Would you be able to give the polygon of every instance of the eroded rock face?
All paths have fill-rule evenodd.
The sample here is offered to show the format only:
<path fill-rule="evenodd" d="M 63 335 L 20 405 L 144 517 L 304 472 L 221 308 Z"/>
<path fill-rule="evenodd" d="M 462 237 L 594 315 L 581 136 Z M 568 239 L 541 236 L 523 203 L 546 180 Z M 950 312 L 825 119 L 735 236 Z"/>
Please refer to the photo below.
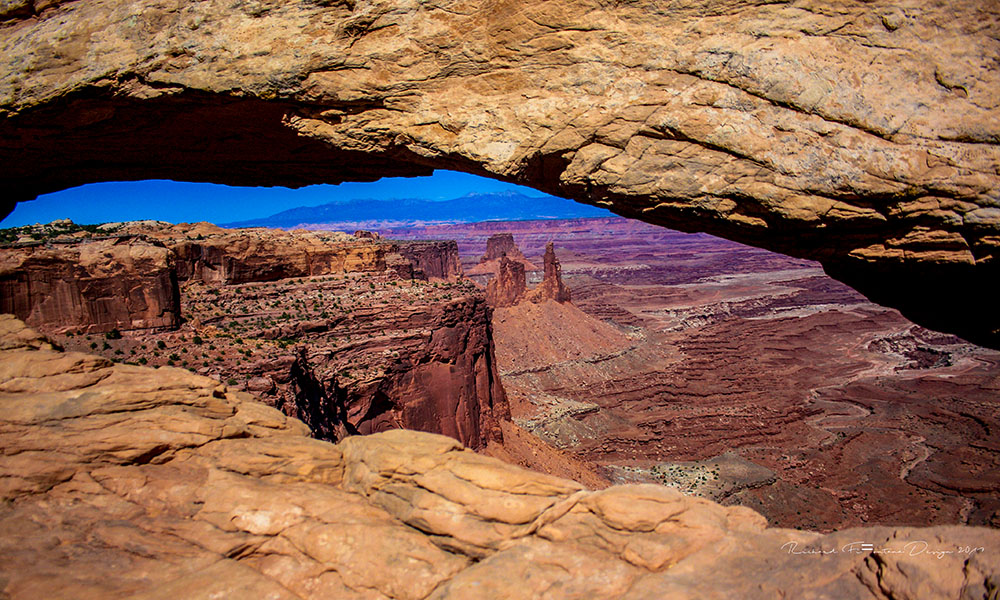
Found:
<path fill-rule="evenodd" d="M 490 245 L 477 268 L 483 268 L 483 273 L 491 272 L 495 275 L 487 282 L 487 300 L 493 308 L 511 307 L 526 301 L 534 303 L 544 303 L 550 301 L 567 304 L 570 300 L 570 291 L 561 279 L 561 267 L 555 255 L 553 242 L 547 243 L 544 258 L 544 272 L 542 281 L 532 290 L 527 290 L 525 267 L 528 263 L 518 247 L 514 245 L 512 235 L 508 234 L 491 235 L 488 241 L 497 243 Z M 493 252 L 497 253 L 498 258 L 491 258 Z"/>
<path fill-rule="evenodd" d="M 456 241 L 414 241 L 412 242 L 398 242 L 397 252 L 412 265 L 413 271 L 412 277 L 420 279 L 435 281 L 450 281 L 460 278 L 463 274 Z"/>
<path fill-rule="evenodd" d="M 489 280 L 487 285 L 486 296 L 490 305 L 497 308 L 513 306 L 520 303 L 524 300 L 526 292 L 526 283 L 525 268 L 523 262 L 513 261 L 502 255 L 497 262 L 497 271 L 496 276 Z"/>
<path fill-rule="evenodd" d="M 113 330 L 158 330 L 176 327 L 180 321 L 180 304 L 174 257 L 170 250 L 161 245 L 134 238 L 121 238 L 80 243 L 71 246 L 59 245 L 3 249 L 0 253 L 0 310 L 14 314 L 34 326 L 45 326 L 52 330 L 70 330 L 93 333 L 109 332 Z"/>
<path fill-rule="evenodd" d="M 570 289 L 562 282 L 561 267 L 555 255 L 553 243 L 548 241 L 543 260 L 544 270 L 543 279 L 527 298 L 532 302 L 540 303 L 552 300 L 559 303 L 569 302 L 571 298 Z"/>
<path fill-rule="evenodd" d="M 473 276 L 495 276 L 499 274 L 501 259 L 505 257 L 512 262 L 520 263 L 523 271 L 538 271 L 537 267 L 526 258 L 516 244 L 510 232 L 491 234 L 487 240 L 486 251 L 480 258 L 479 263 L 469 270 L 468 275 Z"/>
<path fill-rule="evenodd" d="M 161 224 L 136 228 L 138 232 L 161 240 L 175 252 L 179 281 L 195 280 L 214 285 L 228 285 L 340 273 L 385 271 L 387 254 L 393 250 L 391 246 L 372 239 L 353 239 L 343 234 L 299 231 L 293 232 L 260 228 L 226 230 L 207 223 L 199 223 L 192 225 L 165 226 Z"/>
<path fill-rule="evenodd" d="M 307 423 L 317 438 L 337 441 L 348 434 L 369 434 L 400 427 L 448 435 L 474 449 L 502 439 L 499 422 L 509 419 L 509 410 L 495 360 L 489 309 L 482 292 L 467 284 L 434 284 L 399 279 L 389 272 L 281 282 L 267 285 L 226 286 L 219 288 L 182 287 L 183 302 L 192 322 L 179 330 L 180 337 L 199 335 L 223 352 L 217 359 L 214 350 L 206 354 L 210 361 L 200 362 L 207 342 L 189 356 L 194 367 L 223 380 L 255 387 L 265 402 Z M 162 355 L 178 351 L 186 343 L 171 341 Z M 65 340 L 71 348 L 75 340 Z"/>
<path fill-rule="evenodd" d="M 823 262 L 829 273 L 924 324 L 996 346 L 1000 324 L 988 286 L 997 279 L 1000 238 L 1000 120 L 996 91 L 1000 86 L 998 21 L 994 4 L 977 1 L 842 4 L 717 2 L 692 6 L 559 0 L 529 4 L 395 1 L 230 3 L 220 0 L 166 5 L 148 0 L 137 2 L 7 2 L 0 38 L 0 153 L 6 197 L 12 201 L 90 181 L 164 178 L 246 185 L 295 185 L 420 174 L 447 168 L 485 174 L 612 209 L 620 214 L 688 231 L 697 230 Z"/>
<path fill-rule="evenodd" d="M 485 254 L 480 259 L 481 264 L 497 260 L 505 256 L 510 260 L 520 262 L 524 264 L 526 270 L 537 270 L 537 267 L 528 261 L 516 244 L 511 233 L 500 233 L 491 235 L 487 240 L 487 246 Z"/>
<path fill-rule="evenodd" d="M 106 357 L 135 363 L 182 366 L 253 390 L 282 411 L 307 423 L 316 437 L 335 441 L 351 433 L 370 433 L 401 427 L 449 435 L 475 449 L 502 438 L 499 423 L 510 416 L 494 355 L 489 309 L 480 290 L 455 278 L 461 270 L 455 242 L 394 242 L 335 233 L 291 232 L 263 229 L 225 230 L 206 223 L 175 225 L 153 222 L 117 223 L 118 238 L 96 241 L 55 238 L 54 247 L 8 248 L 0 250 L 0 287 L 3 302 L 71 349 L 99 348 L 87 333 L 119 328 L 126 336 L 102 342 Z"/>
<path fill-rule="evenodd" d="M 526 471 L 471 452 L 447 437 L 404 431 L 350 438 L 336 445 L 307 438 L 307 427 L 241 393 L 181 369 L 117 365 L 97 356 L 59 351 L 13 317 L 0 317 L 0 540 L 0 590 L 8 598 L 215 598 L 219 597 L 412 599 L 517 598 L 700 598 L 729 597 L 948 598 L 989 596 L 1000 577 L 1000 533 L 993 529 L 962 527 L 856 529 L 830 535 L 771 528 L 753 511 L 689 497 L 656 485 L 617 486 L 593 493 L 570 481 Z"/>
<path fill-rule="evenodd" d="M 376 233 L 357 231 L 352 237 L 337 232 L 287 231 L 265 228 L 225 229 L 206 223 L 176 225 L 158 224 L 133 229 L 163 241 L 176 253 L 180 281 L 195 280 L 210 284 L 226 285 L 340 273 L 377 272 L 392 268 L 405 278 L 441 281 L 451 281 L 462 276 L 462 271 L 456 243 L 452 241 L 417 241 L 399 242 L 384 240 Z"/>

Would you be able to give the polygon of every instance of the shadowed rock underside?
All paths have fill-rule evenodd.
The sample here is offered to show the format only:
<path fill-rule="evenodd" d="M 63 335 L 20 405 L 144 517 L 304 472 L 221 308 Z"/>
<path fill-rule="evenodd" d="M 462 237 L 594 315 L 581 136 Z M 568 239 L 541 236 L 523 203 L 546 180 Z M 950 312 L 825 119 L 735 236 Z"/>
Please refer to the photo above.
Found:
<path fill-rule="evenodd" d="M 0 6 L 0 154 L 6 198 L 13 201 L 92 181 L 161 178 L 245 185 L 298 185 L 427 173 L 440 167 L 491 176 L 608 208 L 620 214 L 687 231 L 698 230 L 822 262 L 830 274 L 921 323 L 997 347 L 1000 325 L 988 286 L 998 277 L 995 254 L 1000 243 L 998 69 L 1000 19 L 995 4 L 979 2 L 742 2 L 734 0 L 675 5 L 564 0 L 542 2 L 264 1 L 20 2 Z"/>

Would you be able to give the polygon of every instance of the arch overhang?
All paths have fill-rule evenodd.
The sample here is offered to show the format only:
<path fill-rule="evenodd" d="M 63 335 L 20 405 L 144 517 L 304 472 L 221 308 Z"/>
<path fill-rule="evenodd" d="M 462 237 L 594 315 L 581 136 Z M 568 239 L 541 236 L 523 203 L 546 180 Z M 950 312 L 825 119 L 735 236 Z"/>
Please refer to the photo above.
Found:
<path fill-rule="evenodd" d="M 427 174 L 436 168 L 454 169 L 507 180 L 671 228 L 709 233 L 822 263 L 830 274 L 921 324 L 1000 348 L 1000 323 L 994 294 L 1000 233 L 1000 21 L 996 5 L 974 1 L 901 5 L 897 2 L 762 4 L 725 0 L 666 7 L 663 3 L 550 0 L 538 3 L 393 0 L 179 0 L 99 1 L 19 0 L 0 6 L 0 159 L 5 211 L 42 193 L 90 182 L 157 178 L 245 185 L 295 186 Z"/>

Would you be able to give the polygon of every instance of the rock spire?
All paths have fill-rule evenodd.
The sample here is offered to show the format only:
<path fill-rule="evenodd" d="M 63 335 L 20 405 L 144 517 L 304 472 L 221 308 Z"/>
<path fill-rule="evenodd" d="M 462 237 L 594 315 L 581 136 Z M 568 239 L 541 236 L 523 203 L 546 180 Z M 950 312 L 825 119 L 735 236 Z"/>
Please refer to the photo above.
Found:
<path fill-rule="evenodd" d="M 499 258 L 496 278 L 492 278 L 487 285 L 487 303 L 494 307 L 507 307 L 516 305 L 523 301 L 526 293 L 526 286 L 525 267 L 523 263 L 512 261 L 504 255 Z"/>
<path fill-rule="evenodd" d="M 532 302 L 539 303 L 551 300 L 561 303 L 569 302 L 571 298 L 570 291 L 561 278 L 561 266 L 555 255 L 553 242 L 549 242 L 546 246 L 543 262 L 544 273 L 542 282 L 529 294 L 528 299 Z"/>
<path fill-rule="evenodd" d="M 560 303 L 570 302 L 571 295 L 561 276 L 561 266 L 555 254 L 553 242 L 547 243 L 543 261 L 543 279 L 537 287 L 528 292 L 526 282 L 526 270 L 525 263 L 529 264 L 513 241 L 512 234 L 506 233 L 491 236 L 490 241 L 494 243 L 488 246 L 486 255 L 481 259 L 480 267 L 495 261 L 496 267 L 496 276 L 490 280 L 487 286 L 487 302 L 494 307 L 511 307 L 526 301 L 537 303 L 543 303 L 550 300 Z"/>

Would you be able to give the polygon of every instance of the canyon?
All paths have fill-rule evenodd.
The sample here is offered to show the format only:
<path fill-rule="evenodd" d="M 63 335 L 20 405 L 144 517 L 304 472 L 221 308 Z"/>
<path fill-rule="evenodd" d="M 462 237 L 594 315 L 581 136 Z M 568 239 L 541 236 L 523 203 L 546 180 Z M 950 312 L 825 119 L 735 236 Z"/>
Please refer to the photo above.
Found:
<path fill-rule="evenodd" d="M 6 249 L 0 272 L 0 315 L 0 597 L 535 598 L 994 598 L 1000 585 L 998 409 L 1000 322 L 993 289 L 1000 273 L 1000 15 L 992 2 L 951 1 L 661 3 L 558 0 L 535 3 L 395 0 L 9 1 L 0 3 L 0 215 L 45 193 L 91 182 L 153 179 L 291 187 L 456 170 L 524 185 L 653 224 L 721 236 L 733 243 L 615 220 L 423 227 L 419 237 L 458 241 L 403 243 L 404 234 L 272 233 L 144 223 L 31 234 Z M 513 233 L 526 262 L 501 256 L 485 291 L 459 275 L 477 266 L 492 233 Z"/>
<path fill-rule="evenodd" d="M 232 592 L 279 597 L 437 598 L 490 597 L 702 597 L 739 590 L 747 598 L 811 593 L 851 598 L 989 596 L 997 577 L 997 449 L 991 437 L 1000 372 L 999 354 L 915 325 L 824 276 L 815 263 L 616 218 L 432 226 L 367 232 L 224 230 L 208 224 L 122 223 L 84 233 L 70 223 L 25 229 L 0 254 L 18 257 L 1 276 L 14 297 L 44 301 L 20 289 L 78 272 L 66 267 L 94 249 L 147 246 L 162 253 L 177 290 L 177 326 L 96 330 L 86 311 L 42 325 L 46 339 L 12 316 L 0 317 L 0 402 L 4 403 L 0 520 L 3 591 L 11 597 L 203 597 Z M 462 272 L 491 265 L 485 290 Z M 75 552 L 61 553 L 55 540 L 69 541 Z M 726 579 L 701 575 L 724 567 Z"/>
<path fill-rule="evenodd" d="M 875 523 L 909 524 L 952 523 L 1000 524 L 1000 449 L 992 439 L 998 426 L 996 401 L 1000 387 L 1000 353 L 918 326 L 825 276 L 818 264 L 699 235 L 678 233 L 620 218 L 443 225 L 382 230 L 395 238 L 456 238 L 465 266 L 474 265 L 492 237 L 510 233 L 529 261 L 540 262 L 554 241 L 573 303 L 533 305 L 523 302 L 494 310 L 497 361 L 516 424 L 594 466 L 608 481 L 660 483 L 721 502 L 752 507 L 777 525 L 829 531 Z M 544 277 L 540 270 L 528 274 L 528 287 Z"/>
<path fill-rule="evenodd" d="M 152 222 L 113 224 L 108 239 L 90 239 L 53 230 L 44 242 L 25 237 L 1 253 L 18 257 L 16 264 L 35 265 L 25 256 L 65 257 L 56 271 L 38 270 L 27 280 L 54 280 L 91 248 L 148 246 L 168 253 L 178 288 L 175 328 L 94 330 L 94 323 L 41 322 L 37 325 L 61 347 L 135 365 L 182 367 L 250 393 L 307 425 L 315 438 L 333 441 L 400 428 L 444 434 L 487 455 L 598 488 L 629 482 L 659 484 L 726 504 L 752 507 L 775 525 L 828 532 L 872 524 L 910 525 L 949 524 L 1000 525 L 1000 450 L 992 440 L 1000 378 L 1000 354 L 921 327 L 825 276 L 818 264 L 699 235 L 683 234 L 617 217 L 384 228 L 379 232 L 225 230 L 208 224 L 176 225 Z M 21 267 L 0 274 L 0 280 L 14 282 L 25 279 Z"/>
<path fill-rule="evenodd" d="M 90 239 L 67 235 L 54 227 L 49 239 L 0 250 L 2 306 L 52 335 L 65 348 L 83 351 L 99 350 L 114 360 L 142 364 L 185 367 L 253 390 L 272 405 L 308 424 L 316 437 L 333 440 L 400 427 L 446 434 L 476 449 L 502 438 L 499 422 L 509 420 L 506 399 L 496 371 L 488 309 L 481 293 L 457 279 L 462 272 L 454 242 L 389 242 L 372 235 L 281 231 L 261 229 L 225 230 L 206 223 L 190 225 L 139 222 L 112 225 L 113 234 Z M 149 305 L 130 302 L 132 294 L 95 294 L 92 289 L 137 289 L 150 296 L 161 288 L 141 285 L 145 279 L 171 281 L 173 291 L 153 307 L 171 315 L 170 328 L 148 319 Z M 105 285 L 95 286 L 91 271 L 75 276 L 93 262 L 90 256 L 101 256 Z M 134 260 L 119 262 L 119 258 L 156 252 L 158 271 Z M 39 283 L 84 289 L 82 296 L 51 294 Z M 113 302 L 118 312 L 105 310 L 94 320 L 91 314 Z"/>

